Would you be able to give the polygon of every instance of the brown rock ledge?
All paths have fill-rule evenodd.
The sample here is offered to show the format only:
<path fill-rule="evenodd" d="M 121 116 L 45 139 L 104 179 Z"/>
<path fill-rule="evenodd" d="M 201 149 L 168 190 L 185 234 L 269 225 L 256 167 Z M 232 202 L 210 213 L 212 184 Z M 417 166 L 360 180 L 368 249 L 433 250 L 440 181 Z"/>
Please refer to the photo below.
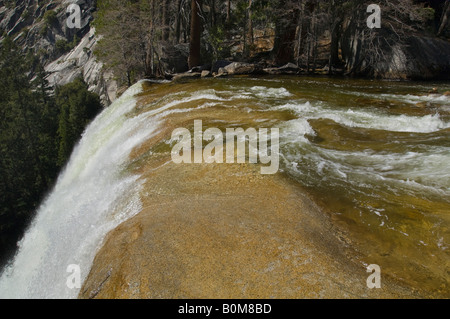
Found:
<path fill-rule="evenodd" d="M 166 158 L 152 164 L 153 168 L 141 172 L 146 180 L 145 188 L 141 195 L 144 209 L 137 215 L 119 226 L 108 235 L 96 257 L 90 272 L 79 294 L 79 298 L 381 298 L 414 297 L 412 292 L 382 276 L 382 289 L 369 290 L 366 285 L 368 274 L 364 266 L 348 256 L 353 252 L 336 232 L 330 220 L 305 194 L 298 186 L 282 175 L 262 176 L 257 165 L 239 164 L 203 164 L 175 165 Z"/>

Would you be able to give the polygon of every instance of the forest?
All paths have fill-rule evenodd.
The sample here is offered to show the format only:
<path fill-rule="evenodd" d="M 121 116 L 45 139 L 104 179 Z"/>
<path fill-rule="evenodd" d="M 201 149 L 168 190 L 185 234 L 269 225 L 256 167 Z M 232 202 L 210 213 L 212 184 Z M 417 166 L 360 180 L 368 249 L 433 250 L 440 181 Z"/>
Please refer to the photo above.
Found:
<path fill-rule="evenodd" d="M 225 1 L 207 0 L 179 0 L 175 1 L 135 0 L 126 1 L 112 0 L 98 0 L 94 23 L 96 32 L 103 37 L 95 52 L 107 66 L 112 69 L 121 81 L 129 85 L 142 77 L 163 77 L 170 73 L 183 72 L 198 66 L 212 70 L 219 60 L 255 62 L 266 66 L 281 66 L 290 62 L 300 67 L 304 73 L 313 74 L 319 69 L 326 68 L 327 74 L 357 73 L 364 76 L 376 76 L 377 70 L 389 67 L 381 65 L 392 59 L 391 53 L 399 48 L 414 47 L 414 39 L 423 36 L 443 39 L 448 38 L 449 1 L 384 0 L 376 2 L 381 6 L 382 27 L 378 29 L 367 29 L 367 7 L 374 1 L 338 0 L 325 1 L 311 0 L 232 0 Z M 361 43 L 356 47 L 355 42 Z"/>
<path fill-rule="evenodd" d="M 0 167 L 1 174 L 0 185 L 0 267 L 15 251 L 17 242 L 30 222 L 38 206 L 54 184 L 59 172 L 64 166 L 87 124 L 95 117 L 102 108 L 99 97 L 87 90 L 87 86 L 82 79 L 77 79 L 72 83 L 53 89 L 49 87 L 43 66 L 35 55 L 23 53 L 8 37 L 2 43 L 0 54 Z"/>

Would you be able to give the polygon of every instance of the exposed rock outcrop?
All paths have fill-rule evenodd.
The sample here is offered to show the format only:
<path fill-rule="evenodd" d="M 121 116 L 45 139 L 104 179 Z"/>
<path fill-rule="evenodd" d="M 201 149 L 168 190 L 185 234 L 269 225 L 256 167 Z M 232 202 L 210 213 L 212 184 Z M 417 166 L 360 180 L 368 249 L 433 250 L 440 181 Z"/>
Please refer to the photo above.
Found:
<path fill-rule="evenodd" d="M 66 0 L 52 1 L 46 5 L 37 0 L 18 0 L 15 6 L 8 7 L 0 2 L 0 34 L 2 38 L 8 34 L 24 51 L 31 51 L 40 58 L 45 68 L 50 74 L 48 78 L 49 84 L 53 86 L 66 84 L 80 76 L 86 81 L 91 91 L 99 94 L 104 105 L 110 104 L 116 98 L 117 85 L 111 74 L 102 70 L 102 65 L 95 57 L 93 52 L 98 39 L 95 35 L 95 30 L 89 25 L 93 18 L 92 14 L 95 9 L 95 0 Z M 81 23 L 80 28 L 68 28 L 66 21 L 69 15 L 66 10 L 70 4 L 76 4 L 80 6 L 81 12 Z"/>
<path fill-rule="evenodd" d="M 89 86 L 89 90 L 98 94 L 106 105 L 110 104 L 116 97 L 117 85 L 111 73 L 102 71 L 102 65 L 94 56 L 93 51 L 98 39 L 95 35 L 95 29 L 92 28 L 83 38 L 77 46 L 73 50 L 47 65 L 45 69 L 50 73 L 48 80 L 51 85 L 63 85 L 71 82 L 78 77 L 82 77 Z"/>
<path fill-rule="evenodd" d="M 201 77 L 201 73 L 199 72 L 185 72 L 183 73 L 177 74 L 171 79 L 174 81 L 179 81 L 183 80 L 188 79 L 200 78 Z"/>
<path fill-rule="evenodd" d="M 268 74 L 276 75 L 285 74 L 297 74 L 300 70 L 300 68 L 296 65 L 292 63 L 287 63 L 287 64 L 281 67 L 275 68 L 265 68 L 263 71 Z"/>
<path fill-rule="evenodd" d="M 345 32 L 342 41 L 342 51 L 343 57 L 346 63 L 347 72 L 352 75 L 373 77 L 377 78 L 390 79 L 421 80 L 446 80 L 450 79 L 450 41 L 440 38 L 422 35 L 413 35 L 400 39 L 391 31 L 387 30 L 382 30 L 384 39 L 371 45 L 379 45 L 375 50 L 369 43 L 370 41 L 365 34 L 353 26 L 349 26 Z M 396 36 L 398 41 L 393 40 Z"/>
<path fill-rule="evenodd" d="M 224 68 L 229 75 L 235 75 L 252 74 L 258 71 L 257 65 L 243 62 L 234 62 L 230 64 L 224 67 Z"/>
<path fill-rule="evenodd" d="M 142 202 L 141 212 L 120 225 L 107 236 L 80 291 L 79 298 L 307 298 L 376 298 L 411 297 L 416 294 L 383 276 L 383 289 L 367 289 L 366 282 L 367 274 L 365 268 L 350 261 L 346 255 L 351 250 L 346 235 L 340 233 L 329 218 L 309 198 L 298 185 L 280 175 L 261 175 L 259 165 L 247 164 L 226 165 L 220 164 L 179 165 L 172 163 L 168 151 L 157 156 L 144 157 L 164 140 L 170 137 L 172 131 L 196 118 L 217 119 L 218 108 L 204 108 L 198 113 L 174 113 L 158 134 L 133 151 L 131 157 L 141 163 L 134 166 L 145 181 L 140 197 Z M 221 119 L 235 119 L 239 113 L 232 109 L 227 116 L 222 115 Z"/>

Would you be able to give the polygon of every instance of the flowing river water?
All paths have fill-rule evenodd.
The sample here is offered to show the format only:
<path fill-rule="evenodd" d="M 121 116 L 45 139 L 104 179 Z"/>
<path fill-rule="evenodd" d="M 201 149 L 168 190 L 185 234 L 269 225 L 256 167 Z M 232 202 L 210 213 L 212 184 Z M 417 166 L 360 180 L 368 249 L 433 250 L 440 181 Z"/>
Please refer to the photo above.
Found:
<path fill-rule="evenodd" d="M 28 232 L 12 265 L 4 272 L 0 281 L 0 297 L 76 297 L 77 291 L 68 291 L 65 286 L 67 264 L 91 264 L 107 233 L 121 223 L 137 214 L 142 209 L 138 194 L 145 187 L 138 173 L 143 161 L 162 155 L 166 164 L 174 143 L 169 134 L 158 135 L 164 127 L 183 125 L 192 131 L 194 120 L 202 120 L 204 128 L 276 128 L 280 129 L 280 168 L 277 174 L 299 185 L 345 235 L 355 253 L 352 259 L 365 266 L 372 264 L 380 264 L 383 273 L 408 286 L 423 291 L 425 296 L 450 297 L 450 96 L 441 94 L 450 90 L 448 83 L 393 82 L 347 79 L 292 77 L 281 77 L 201 79 L 183 83 L 163 82 L 140 82 L 100 115 L 87 130 L 53 191 L 40 209 L 35 222 Z M 150 149 L 138 156 L 131 155 L 151 138 L 157 139 Z M 435 87 L 440 94 L 429 93 Z"/>

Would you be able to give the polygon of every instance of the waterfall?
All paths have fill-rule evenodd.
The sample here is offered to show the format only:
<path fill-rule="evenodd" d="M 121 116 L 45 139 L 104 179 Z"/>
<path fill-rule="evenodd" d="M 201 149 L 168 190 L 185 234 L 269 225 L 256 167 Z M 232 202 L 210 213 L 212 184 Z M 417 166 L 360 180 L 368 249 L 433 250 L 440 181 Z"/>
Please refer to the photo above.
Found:
<path fill-rule="evenodd" d="M 142 82 L 131 87 L 117 100 L 100 114 L 88 127 L 74 150 L 66 167 L 60 175 L 54 188 L 38 210 L 35 219 L 19 244 L 18 252 L 9 266 L 5 268 L 0 278 L 0 298 L 76 298 L 79 292 L 79 287 L 71 288 L 67 284 L 67 279 L 72 273 L 68 272 L 68 265 L 79 265 L 81 283 L 88 274 L 95 255 L 107 233 L 119 224 L 139 212 L 141 208 L 139 193 L 142 183 L 137 176 L 126 171 L 126 163 L 131 150 L 150 137 L 157 127 L 157 123 L 143 117 L 127 115 L 137 106 L 134 95 L 142 91 Z"/>

